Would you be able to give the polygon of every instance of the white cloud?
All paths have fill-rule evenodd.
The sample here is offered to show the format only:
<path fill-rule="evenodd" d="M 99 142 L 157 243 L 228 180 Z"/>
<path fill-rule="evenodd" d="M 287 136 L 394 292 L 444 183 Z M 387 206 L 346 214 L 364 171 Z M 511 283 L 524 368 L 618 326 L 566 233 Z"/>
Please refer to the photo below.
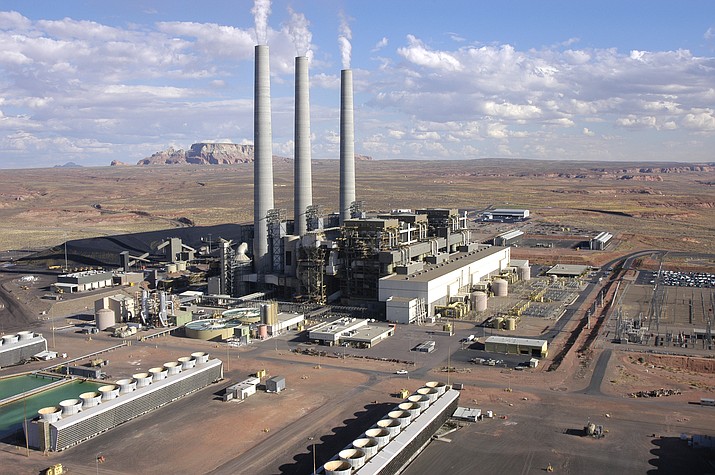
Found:
<path fill-rule="evenodd" d="M 372 49 L 371 51 L 374 52 L 380 51 L 388 45 L 388 38 L 386 37 L 382 37 L 375 45 Z"/>
<path fill-rule="evenodd" d="M 438 51 L 432 51 L 427 49 L 421 41 L 412 35 L 407 35 L 408 45 L 409 46 L 398 48 L 397 52 L 410 62 L 420 66 L 438 70 L 451 71 L 459 71 L 463 69 L 459 61 L 454 56 L 449 53 Z"/>
<path fill-rule="evenodd" d="M 593 131 L 586 127 L 585 126 L 582 130 L 582 134 L 586 136 L 592 137 L 596 134 Z"/>

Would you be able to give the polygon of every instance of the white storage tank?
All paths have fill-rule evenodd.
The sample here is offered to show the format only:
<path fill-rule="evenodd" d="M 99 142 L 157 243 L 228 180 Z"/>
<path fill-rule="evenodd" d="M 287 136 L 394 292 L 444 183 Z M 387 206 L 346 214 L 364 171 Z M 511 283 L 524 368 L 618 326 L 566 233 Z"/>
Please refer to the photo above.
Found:
<path fill-rule="evenodd" d="M 187 356 L 186 357 L 182 357 L 178 358 L 178 362 L 182 365 L 182 370 L 186 370 L 195 367 L 196 363 L 196 359 L 193 358 L 193 357 Z"/>
<path fill-rule="evenodd" d="M 187 269 L 187 262 L 185 261 L 176 261 L 177 271 L 186 271 Z"/>
<path fill-rule="evenodd" d="M 530 266 L 526 265 L 524 265 L 517 268 L 517 273 L 519 280 L 524 281 L 529 281 L 531 277 L 531 271 Z"/>
<path fill-rule="evenodd" d="M 110 400 L 116 398 L 119 394 L 119 387 L 115 385 L 105 385 L 98 388 L 98 391 L 101 395 L 102 400 L 105 401 Z"/>
<path fill-rule="evenodd" d="M 395 419 L 387 418 L 389 419 L 383 419 L 377 422 L 377 427 L 387 430 L 389 432 L 391 439 L 398 435 L 401 429 L 401 425 L 399 421 Z"/>
<path fill-rule="evenodd" d="M 324 467 L 326 475 L 350 475 L 352 471 L 352 465 L 346 461 L 340 460 L 331 460 L 333 461 L 326 462 L 323 467 Z"/>
<path fill-rule="evenodd" d="M 50 407 L 45 407 L 38 410 L 38 415 L 42 421 L 51 422 L 56 422 L 60 420 L 62 412 L 62 408 L 57 406 L 48 406 Z"/>
<path fill-rule="evenodd" d="M 473 311 L 479 312 L 483 312 L 487 310 L 488 297 L 486 293 L 481 291 L 476 291 L 471 294 L 471 306 Z"/>
<path fill-rule="evenodd" d="M 103 308 L 95 311 L 95 322 L 96 326 L 99 331 L 103 331 L 110 327 L 114 326 L 116 323 L 116 317 L 115 312 L 111 309 L 107 308 Z"/>
<path fill-rule="evenodd" d="M 132 392 L 136 389 L 137 383 L 133 378 L 128 378 L 124 379 L 121 379 L 115 382 L 119 387 L 119 395 L 124 394 Z"/>
<path fill-rule="evenodd" d="M 152 383 L 152 375 L 146 371 L 141 373 L 136 373 L 131 376 L 136 380 L 136 387 L 139 388 L 145 387 Z"/>
<path fill-rule="evenodd" d="M 438 393 L 438 395 L 442 395 L 446 390 L 446 384 L 442 382 L 435 381 L 432 381 L 425 383 L 425 387 L 428 387 L 436 389 Z"/>
<path fill-rule="evenodd" d="M 508 295 L 508 283 L 506 280 L 499 278 L 492 280 L 492 290 L 495 296 L 504 297 Z"/>
<path fill-rule="evenodd" d="M 388 417 L 396 420 L 400 422 L 401 429 L 405 427 L 410 423 L 412 418 L 410 412 L 403 410 L 396 410 L 388 412 Z"/>
<path fill-rule="evenodd" d="M 209 358 L 209 354 L 205 352 L 195 352 L 190 355 L 196 360 L 196 364 L 200 364 L 199 365 L 207 363 Z"/>
<path fill-rule="evenodd" d="M 169 273 L 175 273 L 178 271 L 178 267 L 176 263 L 170 263 L 166 265 L 166 272 Z"/>
<path fill-rule="evenodd" d="M 60 402 L 59 405 L 62 410 L 62 416 L 67 416 L 79 413 L 81 409 L 82 405 L 82 401 L 79 399 L 68 399 Z"/>
<path fill-rule="evenodd" d="M 353 469 L 357 469 L 361 467 L 365 464 L 366 458 L 366 453 L 360 449 L 353 448 L 351 449 L 345 449 L 339 452 L 338 456 L 342 460 L 347 462 L 351 465 Z"/>
<path fill-rule="evenodd" d="M 367 459 L 368 459 L 377 453 L 379 447 L 376 439 L 372 438 L 365 437 L 354 440 L 352 444 L 354 448 L 360 449 L 364 451 Z"/>
<path fill-rule="evenodd" d="M 79 397 L 82 402 L 82 409 L 96 406 L 100 404 L 102 399 L 102 395 L 98 392 L 93 391 L 89 392 L 81 393 Z"/>
<path fill-rule="evenodd" d="M 178 362 L 174 361 L 172 362 L 168 362 L 164 364 L 164 367 L 167 371 L 168 376 L 179 374 L 182 370 L 182 364 Z"/>
<path fill-rule="evenodd" d="M 421 411 L 422 411 L 426 410 L 429 406 L 430 402 L 430 400 L 427 396 L 419 394 L 415 394 L 415 395 L 410 396 L 406 399 L 410 402 L 417 403 L 420 407 Z"/>
<path fill-rule="evenodd" d="M 367 437 L 372 438 L 376 440 L 379 448 L 385 446 L 389 441 L 390 437 L 390 433 L 387 429 L 381 428 L 371 428 L 366 431 L 365 434 Z"/>
<path fill-rule="evenodd" d="M 149 368 L 149 372 L 152 376 L 152 381 L 157 381 L 162 380 L 166 378 L 168 374 L 168 370 L 166 368 L 160 367 Z"/>

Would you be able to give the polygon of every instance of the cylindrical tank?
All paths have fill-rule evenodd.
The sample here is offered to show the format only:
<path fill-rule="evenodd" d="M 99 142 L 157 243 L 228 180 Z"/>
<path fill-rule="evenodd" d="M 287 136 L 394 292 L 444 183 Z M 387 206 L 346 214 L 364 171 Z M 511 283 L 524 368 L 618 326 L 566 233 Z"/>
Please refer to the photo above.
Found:
<path fill-rule="evenodd" d="M 268 336 L 268 326 L 265 324 L 262 324 L 258 325 L 258 337 L 261 339 L 266 339 Z"/>
<path fill-rule="evenodd" d="M 326 475 L 350 475 L 353 469 L 351 464 L 343 460 L 332 460 L 324 464 L 324 467 Z"/>
<path fill-rule="evenodd" d="M 176 261 L 177 271 L 186 271 L 187 269 L 187 262 L 185 261 L 178 261 L 177 263 Z"/>
<path fill-rule="evenodd" d="M 383 419 L 377 422 L 377 426 L 388 431 L 392 439 L 399 433 L 401 429 L 401 425 L 399 420 L 389 418 L 387 419 Z"/>
<path fill-rule="evenodd" d="M 364 451 L 368 459 L 377 453 L 379 447 L 378 443 L 376 439 L 372 438 L 365 437 L 354 440 L 352 444 L 354 448 L 360 449 Z"/>
<path fill-rule="evenodd" d="M 169 273 L 176 273 L 178 269 L 178 267 L 176 263 L 170 263 L 166 265 L 166 272 Z"/>
<path fill-rule="evenodd" d="M 519 280 L 524 281 L 529 281 L 531 277 L 531 271 L 530 266 L 526 265 L 524 265 L 517 268 L 517 273 Z"/>
<path fill-rule="evenodd" d="M 438 392 L 435 388 L 424 387 L 417 390 L 417 394 L 423 395 L 428 397 L 430 401 L 430 404 L 434 402 L 437 398 L 438 396 Z"/>
<path fill-rule="evenodd" d="M 366 431 L 365 435 L 376 440 L 379 448 L 383 447 L 385 445 L 389 442 L 390 437 L 390 433 L 387 429 L 383 428 L 371 428 Z"/>
<path fill-rule="evenodd" d="M 193 357 L 185 356 L 187 357 L 182 357 L 178 358 L 178 362 L 182 364 L 182 370 L 186 370 L 195 367 L 196 363 L 196 361 Z"/>
<path fill-rule="evenodd" d="M 60 402 L 59 405 L 62 410 L 62 416 L 67 416 L 79 413 L 81 409 L 82 405 L 82 401 L 79 399 L 68 399 Z"/>
<path fill-rule="evenodd" d="M 33 338 L 34 333 L 30 331 L 21 331 L 17 333 L 17 334 L 19 341 L 25 341 Z"/>
<path fill-rule="evenodd" d="M 499 329 L 500 329 L 503 327 L 504 323 L 504 318 L 502 317 L 497 317 L 495 320 L 494 328 Z"/>
<path fill-rule="evenodd" d="M 420 414 L 421 410 L 420 405 L 416 403 L 410 402 L 405 402 L 398 405 L 399 410 L 407 411 L 410 415 L 412 421 Z"/>
<path fill-rule="evenodd" d="M 152 375 L 152 381 L 157 381 L 162 380 L 166 378 L 168 374 L 168 370 L 165 368 L 157 367 L 153 367 L 155 368 L 150 368 L 148 372 Z"/>
<path fill-rule="evenodd" d="M 131 375 L 136 381 L 136 387 L 139 388 L 145 387 L 151 384 L 153 380 L 151 374 L 147 372 L 138 373 Z"/>
<path fill-rule="evenodd" d="M 121 379 L 115 382 L 119 387 L 119 395 L 129 393 L 135 390 L 137 385 L 137 381 L 131 378 L 127 378 L 125 379 Z"/>
<path fill-rule="evenodd" d="M 105 385 L 98 388 L 98 391 L 101 395 L 102 400 L 105 401 L 110 400 L 116 398 L 119 394 L 119 387 L 115 385 Z"/>
<path fill-rule="evenodd" d="M 402 428 L 406 427 L 411 421 L 412 417 L 409 411 L 401 410 L 395 410 L 388 413 L 388 417 L 399 421 Z"/>
<path fill-rule="evenodd" d="M 99 392 L 93 391 L 89 392 L 81 393 L 79 397 L 82 402 L 82 409 L 86 408 L 93 407 L 100 404 L 102 399 L 102 395 Z"/>
<path fill-rule="evenodd" d="M 482 312 L 487 310 L 487 304 L 488 300 L 486 292 L 476 291 L 471 294 L 471 306 L 473 311 Z"/>
<path fill-rule="evenodd" d="M 10 335 L 6 335 L 2 336 L 3 343 L 6 344 L 10 344 L 15 343 L 19 341 L 19 337 L 17 335 L 13 334 L 8 334 Z"/>
<path fill-rule="evenodd" d="M 446 390 L 446 384 L 442 382 L 435 381 L 432 381 L 425 383 L 424 387 L 428 387 L 436 389 L 438 393 L 438 395 L 442 395 Z"/>
<path fill-rule="evenodd" d="M 492 281 L 492 290 L 495 296 L 503 297 L 508 295 L 508 282 L 503 279 L 497 278 Z"/>
<path fill-rule="evenodd" d="M 506 329 L 512 331 L 516 329 L 516 318 L 514 317 L 510 317 L 506 319 Z"/>
<path fill-rule="evenodd" d="M 99 331 L 103 331 L 110 327 L 114 326 L 116 322 L 116 318 L 115 313 L 112 309 L 107 308 L 103 308 L 96 311 L 95 316 L 95 323 Z"/>
<path fill-rule="evenodd" d="M 209 358 L 209 354 L 205 352 L 195 352 L 190 355 L 196 360 L 196 364 L 203 364 L 207 363 Z"/>
<path fill-rule="evenodd" d="M 179 374 L 182 370 L 182 365 L 181 363 L 176 361 L 171 361 L 173 362 L 168 362 L 164 364 L 164 368 L 166 369 L 169 376 Z"/>
<path fill-rule="evenodd" d="M 486 417 L 489 418 L 493 418 L 493 411 L 489 410 L 487 411 L 486 412 Z"/>
<path fill-rule="evenodd" d="M 366 459 L 366 454 L 363 450 L 355 448 L 350 449 L 345 449 L 340 451 L 338 455 L 339 455 L 340 459 L 347 462 L 351 465 L 353 469 L 357 469 L 361 467 L 365 463 Z"/>
<path fill-rule="evenodd" d="M 48 406 L 50 407 L 45 407 L 38 410 L 38 415 L 42 421 L 53 422 L 57 422 L 61 417 L 62 412 L 62 408 L 58 406 Z"/>
<path fill-rule="evenodd" d="M 422 412 L 428 408 L 430 403 L 430 399 L 426 396 L 418 394 L 408 396 L 407 401 L 415 403 L 419 405 Z"/>

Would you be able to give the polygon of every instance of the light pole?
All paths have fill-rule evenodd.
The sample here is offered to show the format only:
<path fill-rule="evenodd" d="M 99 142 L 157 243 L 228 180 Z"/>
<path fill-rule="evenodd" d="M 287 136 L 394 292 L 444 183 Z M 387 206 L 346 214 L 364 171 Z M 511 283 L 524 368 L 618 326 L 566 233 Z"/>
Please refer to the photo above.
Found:
<path fill-rule="evenodd" d="M 313 475 L 316 475 L 317 469 L 316 459 L 315 444 L 314 437 L 312 436 L 307 438 L 312 442 L 312 446 L 313 466 Z"/>

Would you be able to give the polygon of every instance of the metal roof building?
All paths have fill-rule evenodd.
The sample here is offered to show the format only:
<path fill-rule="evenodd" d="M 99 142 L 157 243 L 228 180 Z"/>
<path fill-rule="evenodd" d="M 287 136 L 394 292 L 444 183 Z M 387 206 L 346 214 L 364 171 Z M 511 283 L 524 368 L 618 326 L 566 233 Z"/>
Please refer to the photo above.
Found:
<path fill-rule="evenodd" d="M 513 337 L 491 336 L 485 340 L 485 351 L 490 352 L 512 354 L 528 355 L 543 358 L 548 356 L 548 344 L 547 340 Z"/>
<path fill-rule="evenodd" d="M 589 241 L 590 249 L 593 250 L 604 250 L 612 239 L 613 235 L 607 232 L 600 232 L 597 236 L 593 238 Z"/>

